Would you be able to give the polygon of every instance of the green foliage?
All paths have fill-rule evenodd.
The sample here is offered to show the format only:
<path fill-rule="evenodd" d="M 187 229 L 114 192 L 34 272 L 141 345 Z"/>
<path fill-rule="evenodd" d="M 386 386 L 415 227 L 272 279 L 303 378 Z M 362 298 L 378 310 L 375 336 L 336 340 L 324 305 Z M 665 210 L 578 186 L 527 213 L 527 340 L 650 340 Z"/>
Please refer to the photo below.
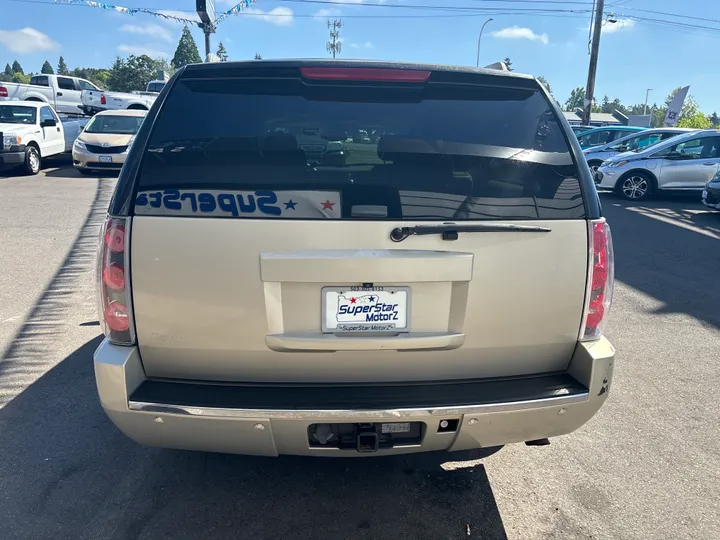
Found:
<path fill-rule="evenodd" d="M 565 110 L 569 111 L 573 111 L 579 108 L 583 108 L 583 104 L 585 97 L 585 88 L 581 87 L 577 87 L 571 91 L 571 94 L 565 104 Z"/>
<path fill-rule="evenodd" d="M 511 58 L 507 57 L 506 57 L 503 61 L 509 71 L 513 71 Z"/>
<path fill-rule="evenodd" d="M 148 82 L 155 79 L 158 71 L 167 65 L 167 61 L 163 59 L 154 60 L 146 55 L 137 56 L 132 55 L 125 59 L 117 57 L 109 73 L 107 84 L 109 90 L 113 91 L 128 92 L 136 90 L 144 90 Z"/>
<path fill-rule="evenodd" d="M 254 58 L 256 60 L 262 60 L 262 57 L 259 52 L 258 54 L 256 51 Z"/>
<path fill-rule="evenodd" d="M 6 63 L 5 69 L 4 71 L 4 75 L 11 77 L 13 73 L 12 69 L 9 63 Z"/>
<path fill-rule="evenodd" d="M 676 123 L 676 127 L 686 128 L 701 129 L 707 129 L 712 128 L 713 124 L 710 118 L 699 112 L 698 112 L 680 118 Z"/>
<path fill-rule="evenodd" d="M 222 42 L 220 42 L 216 54 L 220 61 L 224 62 L 228 61 L 228 55 L 225 47 L 224 46 Z"/>
<path fill-rule="evenodd" d="M 54 74 L 54 71 L 50 63 L 46 60 L 42 66 L 41 71 L 42 74 Z"/>
<path fill-rule="evenodd" d="M 12 69 L 11 70 L 13 74 L 24 74 L 24 72 L 21 66 L 17 60 L 15 60 L 12 65 Z"/>
<path fill-rule="evenodd" d="M 66 63 L 63 57 L 61 55 L 59 58 L 57 69 L 57 74 L 62 75 L 68 75 L 69 71 Z"/>
<path fill-rule="evenodd" d="M 709 117 L 710 120 L 714 128 L 718 128 L 720 125 L 720 118 L 716 112 L 713 112 Z"/>
<path fill-rule="evenodd" d="M 76 68 L 70 71 L 69 75 L 85 79 L 93 83 L 100 88 L 107 88 L 111 70 L 102 68 L 101 69 L 95 68 Z"/>
<path fill-rule="evenodd" d="M 202 62 L 196 43 L 193 38 L 189 28 L 186 25 L 184 28 L 174 55 L 172 61 L 173 67 L 177 69 L 189 64 Z"/>

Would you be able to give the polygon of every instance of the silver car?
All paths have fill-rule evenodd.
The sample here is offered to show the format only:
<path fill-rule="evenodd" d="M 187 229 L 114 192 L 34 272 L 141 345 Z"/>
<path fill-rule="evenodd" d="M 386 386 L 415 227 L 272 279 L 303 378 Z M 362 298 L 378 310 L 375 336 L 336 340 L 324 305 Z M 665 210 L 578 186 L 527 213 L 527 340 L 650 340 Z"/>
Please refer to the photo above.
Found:
<path fill-rule="evenodd" d="M 605 161 L 621 153 L 628 152 L 640 152 L 654 145 L 676 136 L 691 132 L 696 130 L 688 128 L 678 128 L 664 127 L 662 128 L 649 129 L 638 133 L 633 133 L 621 138 L 603 145 L 584 149 L 583 152 L 590 168 L 594 173 L 604 160 Z"/>
<path fill-rule="evenodd" d="M 619 195 L 627 199 L 636 201 L 646 199 L 658 190 L 701 190 L 713 178 L 720 168 L 720 130 L 703 130 L 681 135 L 653 146 L 639 153 L 624 153 L 602 163 L 595 173 L 595 181 L 598 188 L 612 189 Z"/>

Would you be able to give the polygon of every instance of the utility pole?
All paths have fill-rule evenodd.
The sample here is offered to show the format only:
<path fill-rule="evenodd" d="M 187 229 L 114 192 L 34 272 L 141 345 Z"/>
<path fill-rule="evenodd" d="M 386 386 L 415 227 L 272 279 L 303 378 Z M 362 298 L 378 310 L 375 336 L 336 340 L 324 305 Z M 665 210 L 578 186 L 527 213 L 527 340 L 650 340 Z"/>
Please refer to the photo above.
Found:
<path fill-rule="evenodd" d="M 644 107 L 643 115 L 646 115 L 647 113 L 647 108 L 648 98 L 649 92 L 653 90 L 654 89 L 647 89 L 646 91 L 646 95 Z"/>
<path fill-rule="evenodd" d="M 340 34 L 339 30 L 342 25 L 341 20 L 335 19 L 332 23 L 329 19 L 327 22 L 328 27 L 330 30 L 330 40 L 326 44 L 326 48 L 328 52 L 332 54 L 333 59 L 340 53 L 342 48 L 342 44 L 340 40 L 339 41 Z"/>
<path fill-rule="evenodd" d="M 481 40 L 484 28 L 485 28 L 486 24 L 487 24 L 495 19 L 491 18 L 488 18 L 482 26 L 480 31 L 479 33 L 477 51 L 476 67 L 479 67 L 480 49 Z"/>
<path fill-rule="evenodd" d="M 582 123 L 585 125 L 590 125 L 590 119 L 594 94 L 597 65 L 603 17 L 604 5 L 604 0 L 597 0 L 597 5 L 595 15 L 592 40 L 591 51 L 586 89 Z"/>
<path fill-rule="evenodd" d="M 210 47 L 210 35 L 216 31 L 215 22 L 215 6 L 214 0 L 196 0 L 196 10 L 201 21 L 200 27 L 204 33 L 205 51 L 205 58 L 207 62 L 211 54 Z"/>

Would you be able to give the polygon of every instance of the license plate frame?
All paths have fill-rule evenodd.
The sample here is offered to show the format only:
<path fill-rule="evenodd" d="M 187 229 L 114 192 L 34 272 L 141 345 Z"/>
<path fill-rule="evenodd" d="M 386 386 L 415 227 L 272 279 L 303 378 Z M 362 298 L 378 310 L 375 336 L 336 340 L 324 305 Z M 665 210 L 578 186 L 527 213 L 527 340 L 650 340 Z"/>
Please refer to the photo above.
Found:
<path fill-rule="evenodd" d="M 99 162 L 102 163 L 112 163 L 112 156 L 105 156 L 101 155 L 100 157 L 99 155 Z"/>
<path fill-rule="evenodd" d="M 411 330 L 412 292 L 410 286 L 374 286 L 370 287 L 354 286 L 326 286 L 321 289 L 322 310 L 321 315 L 322 333 L 341 334 L 391 334 L 406 333 Z M 371 310 L 360 314 L 348 314 L 342 320 L 338 320 L 340 305 L 351 305 L 340 302 L 340 296 L 344 296 L 349 293 L 353 297 L 358 299 L 362 297 L 362 304 L 354 304 L 370 306 Z M 398 319 L 370 321 L 350 320 L 346 319 L 359 319 L 363 315 L 382 315 L 386 314 L 392 317 L 397 312 Z M 405 311 L 403 320 L 400 307 L 396 310 L 384 311 L 381 307 L 378 311 L 374 306 L 380 305 L 381 299 L 384 306 L 392 306 L 396 300 L 392 296 L 396 294 L 400 295 L 396 298 L 398 304 L 404 303 Z M 335 305 L 334 311 L 328 311 Z M 377 295 L 377 299 L 369 299 Z M 387 303 L 391 298 L 393 302 Z"/>

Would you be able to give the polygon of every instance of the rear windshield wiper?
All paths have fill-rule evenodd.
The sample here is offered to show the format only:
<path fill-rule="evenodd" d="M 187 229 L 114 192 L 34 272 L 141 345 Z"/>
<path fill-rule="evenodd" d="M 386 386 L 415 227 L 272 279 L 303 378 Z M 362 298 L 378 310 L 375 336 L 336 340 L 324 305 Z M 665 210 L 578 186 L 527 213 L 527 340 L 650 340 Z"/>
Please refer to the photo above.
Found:
<path fill-rule="evenodd" d="M 465 224 L 446 223 L 439 225 L 420 225 L 408 227 L 398 227 L 393 229 L 390 234 L 391 241 L 400 242 L 412 235 L 423 235 L 442 234 L 443 240 L 457 240 L 460 232 L 551 232 L 551 229 L 546 227 L 509 224 Z"/>

